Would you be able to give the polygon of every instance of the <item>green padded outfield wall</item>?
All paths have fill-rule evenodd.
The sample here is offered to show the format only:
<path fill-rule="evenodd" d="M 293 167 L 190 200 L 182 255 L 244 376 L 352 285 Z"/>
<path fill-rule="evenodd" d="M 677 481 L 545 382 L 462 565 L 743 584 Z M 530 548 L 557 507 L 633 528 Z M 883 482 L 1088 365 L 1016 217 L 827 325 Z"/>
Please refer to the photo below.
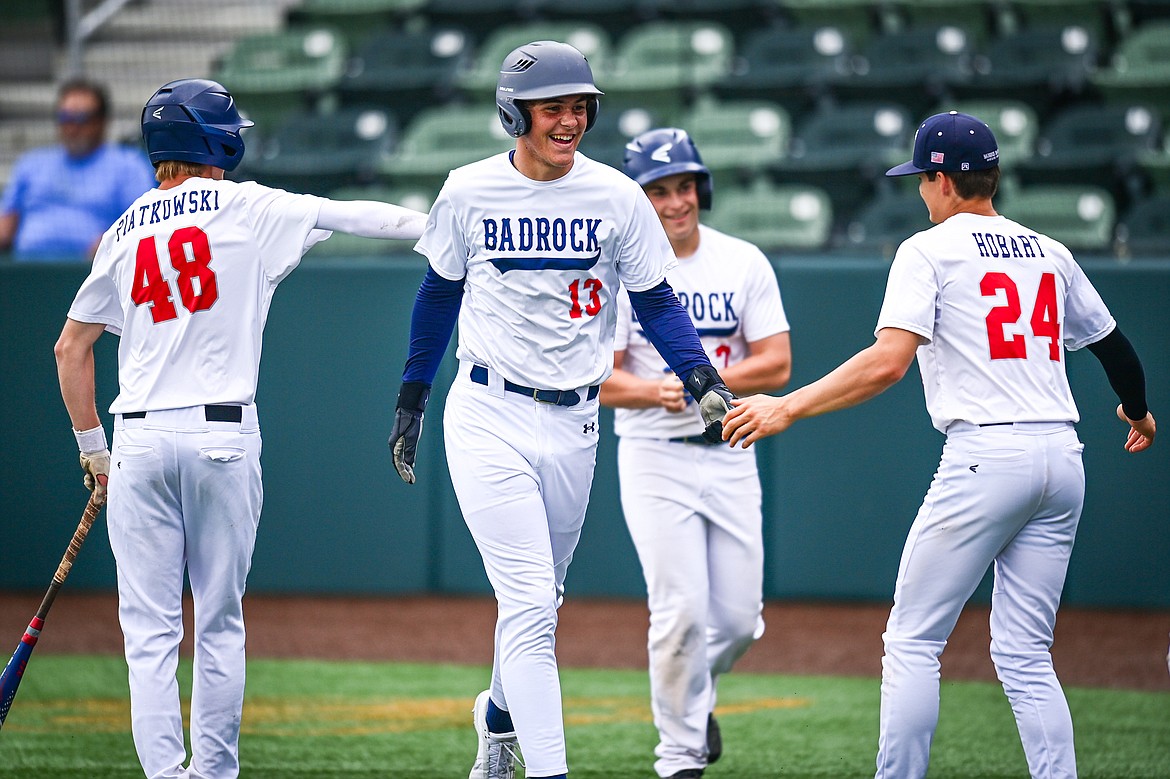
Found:
<path fill-rule="evenodd" d="M 449 353 L 425 424 L 416 485 L 405 485 L 395 476 L 386 443 L 422 261 L 407 250 L 390 258 L 341 260 L 310 257 L 276 292 L 267 329 L 258 398 L 264 435 L 265 502 L 249 589 L 254 592 L 387 594 L 419 592 L 478 593 L 489 591 L 478 556 L 462 521 L 446 473 L 442 441 L 442 395 L 454 367 Z M 944 439 L 929 425 L 916 368 L 899 385 L 864 406 L 804 422 L 758 449 L 765 482 L 768 598 L 889 601 L 902 541 L 934 471 Z M 44 590 L 86 502 L 74 443 L 58 392 L 52 349 L 73 294 L 87 271 L 84 265 L 24 265 L 0 262 L 0 323 L 3 377 L 0 384 L 5 446 L 0 478 L 0 589 Z M 1115 401 L 1096 359 L 1083 351 L 1069 356 L 1069 372 L 1081 412 L 1089 494 L 1065 594 L 1065 604 L 1170 608 L 1170 441 L 1137 456 L 1121 451 L 1125 428 L 1112 416 Z M 775 262 L 793 332 L 793 387 L 810 382 L 870 342 L 888 267 L 883 263 L 834 257 L 785 257 Z M 1146 362 L 1151 409 L 1170 419 L 1170 261 L 1085 261 L 1085 266 Z M 620 512 L 610 411 L 603 411 L 604 429 L 588 521 L 567 582 L 570 595 L 644 596 L 644 584 Z M 70 588 L 113 589 L 114 564 L 100 519 L 70 577 Z M 117 338 L 106 335 L 98 343 L 99 408 L 105 410 L 115 394 Z M 986 581 L 975 597 L 987 599 Z"/>

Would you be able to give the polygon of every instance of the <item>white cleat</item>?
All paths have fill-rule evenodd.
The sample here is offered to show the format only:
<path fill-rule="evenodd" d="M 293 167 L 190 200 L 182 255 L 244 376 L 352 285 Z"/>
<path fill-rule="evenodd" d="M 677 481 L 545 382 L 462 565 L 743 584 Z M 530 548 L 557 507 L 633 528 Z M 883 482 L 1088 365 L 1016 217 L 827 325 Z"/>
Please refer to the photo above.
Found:
<path fill-rule="evenodd" d="M 478 739 L 478 748 L 475 762 L 469 774 L 469 779 L 515 779 L 518 747 L 516 732 L 498 733 L 489 732 L 486 722 L 486 715 L 490 693 L 488 689 L 477 695 L 473 710 L 473 721 Z"/>

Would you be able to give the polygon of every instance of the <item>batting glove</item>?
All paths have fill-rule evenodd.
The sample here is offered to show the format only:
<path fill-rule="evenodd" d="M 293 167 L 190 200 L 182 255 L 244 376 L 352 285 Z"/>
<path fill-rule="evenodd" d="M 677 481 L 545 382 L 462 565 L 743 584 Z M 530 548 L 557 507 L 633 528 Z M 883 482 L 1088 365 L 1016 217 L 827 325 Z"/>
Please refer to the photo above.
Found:
<path fill-rule="evenodd" d="M 95 503 L 100 506 L 105 504 L 107 495 L 107 487 L 111 456 L 106 441 L 104 428 L 100 426 L 86 431 L 74 431 L 80 451 L 80 463 L 85 475 L 83 479 L 85 487 L 92 492 Z"/>
<path fill-rule="evenodd" d="M 393 454 L 394 465 L 399 475 L 406 483 L 411 484 L 415 482 L 414 466 L 418 442 L 420 438 L 425 406 L 429 397 L 430 385 L 420 382 L 404 382 L 399 390 L 394 423 L 388 442 Z"/>
<path fill-rule="evenodd" d="M 684 383 L 690 393 L 698 402 L 705 429 L 702 436 L 709 442 L 715 444 L 722 442 L 722 422 L 725 416 L 732 408 L 731 403 L 734 396 L 713 367 L 709 365 L 701 365 L 691 372 Z"/>

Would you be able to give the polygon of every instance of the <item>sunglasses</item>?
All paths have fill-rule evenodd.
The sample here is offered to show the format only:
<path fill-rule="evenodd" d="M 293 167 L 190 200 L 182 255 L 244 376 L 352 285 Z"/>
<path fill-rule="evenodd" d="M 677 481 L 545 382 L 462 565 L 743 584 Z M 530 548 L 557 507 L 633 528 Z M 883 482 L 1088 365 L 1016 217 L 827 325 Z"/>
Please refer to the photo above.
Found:
<path fill-rule="evenodd" d="M 99 117 L 96 111 L 84 112 L 58 111 L 56 115 L 56 121 L 60 124 L 85 124 Z"/>

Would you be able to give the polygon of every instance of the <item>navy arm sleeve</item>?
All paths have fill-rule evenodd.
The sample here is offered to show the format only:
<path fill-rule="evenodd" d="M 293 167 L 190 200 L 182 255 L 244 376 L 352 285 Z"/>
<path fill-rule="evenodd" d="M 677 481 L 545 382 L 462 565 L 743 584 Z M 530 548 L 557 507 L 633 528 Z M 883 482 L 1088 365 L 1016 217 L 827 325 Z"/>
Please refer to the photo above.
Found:
<path fill-rule="evenodd" d="M 648 291 L 628 293 L 639 322 L 651 343 L 689 389 L 688 378 L 697 367 L 706 366 L 714 370 L 702 346 L 692 321 L 668 283 L 664 280 Z"/>
<path fill-rule="evenodd" d="M 417 382 L 429 386 L 434 380 L 456 324 L 461 304 L 465 280 L 451 281 L 444 278 L 428 267 L 426 275 L 418 291 L 412 314 L 409 350 L 402 378 L 403 382 Z"/>
<path fill-rule="evenodd" d="M 1131 343 L 1121 331 L 1119 327 L 1115 327 L 1113 331 L 1099 341 L 1088 345 L 1088 348 L 1101 363 L 1111 386 L 1121 402 L 1123 411 L 1130 420 L 1140 420 L 1145 418 L 1148 412 L 1144 371 L 1142 364 Z"/>

